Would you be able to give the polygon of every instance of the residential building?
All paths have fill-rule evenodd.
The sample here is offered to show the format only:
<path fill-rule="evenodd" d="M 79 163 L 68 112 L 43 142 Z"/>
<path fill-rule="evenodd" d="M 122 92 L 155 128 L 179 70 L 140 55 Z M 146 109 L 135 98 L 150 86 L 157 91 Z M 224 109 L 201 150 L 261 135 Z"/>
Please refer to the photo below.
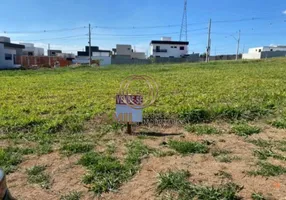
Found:
<path fill-rule="evenodd" d="M 243 54 L 242 59 L 260 59 L 267 58 L 278 57 L 282 57 L 286 56 L 286 46 L 264 46 L 262 47 L 250 48 L 246 54 Z"/>
<path fill-rule="evenodd" d="M 161 40 L 152 40 L 150 43 L 150 57 L 155 57 L 174 58 L 179 58 L 184 56 L 188 54 L 188 48 L 189 42 L 185 41 L 171 41 L 173 40 L 169 37 L 162 37 Z"/>
<path fill-rule="evenodd" d="M 62 52 L 61 50 L 48 50 L 47 53 L 48 56 L 53 57 L 51 56 L 55 56 L 59 53 L 63 53 Z"/>
<path fill-rule="evenodd" d="M 72 53 L 57 53 L 56 56 L 59 57 L 64 58 L 68 60 L 72 60 L 75 59 L 75 55 Z"/>
<path fill-rule="evenodd" d="M 117 58 L 130 59 L 146 59 L 146 56 L 144 52 L 137 52 L 134 50 L 133 50 L 131 45 L 122 44 L 118 44 L 117 43 L 116 48 L 112 49 L 113 57 Z"/>
<path fill-rule="evenodd" d="M 21 66 L 16 64 L 16 55 L 21 55 L 22 51 L 25 47 L 24 45 L 15 44 L 11 43 L 10 38 L 6 37 L 0 37 L 0 69 L 9 69 L 18 68 Z"/>
<path fill-rule="evenodd" d="M 112 64 L 111 63 L 111 51 L 107 50 L 100 50 L 98 46 L 92 46 L 91 49 L 91 59 L 94 60 L 99 60 L 100 62 L 100 66 L 104 66 Z M 74 63 L 89 64 L 89 46 L 86 46 L 85 49 L 85 51 L 78 51 L 78 55 L 73 61 Z"/>
<path fill-rule="evenodd" d="M 25 47 L 22 51 L 22 55 L 33 56 L 44 56 L 44 49 L 42 48 L 34 47 L 34 44 L 30 43 L 20 43 L 20 44 L 25 46 Z"/>

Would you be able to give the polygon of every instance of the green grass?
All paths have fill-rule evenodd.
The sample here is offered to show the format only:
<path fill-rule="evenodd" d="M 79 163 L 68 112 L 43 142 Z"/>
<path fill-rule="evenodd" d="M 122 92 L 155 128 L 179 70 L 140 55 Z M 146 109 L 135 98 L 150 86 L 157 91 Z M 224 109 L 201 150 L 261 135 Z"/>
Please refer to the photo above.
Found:
<path fill-rule="evenodd" d="M 258 165 L 259 169 L 257 170 L 253 170 L 248 172 L 249 175 L 258 176 L 258 175 L 266 177 L 277 176 L 284 174 L 286 174 L 286 168 L 278 165 L 274 165 L 266 162 L 258 162 Z"/>
<path fill-rule="evenodd" d="M 232 183 L 228 183 L 228 184 L 217 187 L 209 187 L 205 186 L 195 185 L 189 182 L 188 179 L 190 177 L 190 173 L 187 171 L 170 171 L 166 173 L 159 173 L 159 180 L 158 184 L 157 189 L 158 194 L 163 195 L 163 199 L 166 199 L 166 197 L 172 197 L 172 199 L 182 200 L 197 199 L 203 200 L 216 199 L 220 199 L 235 200 L 240 198 L 236 195 L 241 189 L 240 187 Z"/>
<path fill-rule="evenodd" d="M 286 129 L 286 120 L 284 119 L 277 119 L 279 120 L 275 120 L 272 122 L 271 123 L 272 126 L 279 129 Z"/>
<path fill-rule="evenodd" d="M 196 133 L 198 135 L 207 135 L 216 134 L 220 134 L 220 131 L 217 129 L 209 125 L 188 125 L 185 127 L 186 131 Z"/>
<path fill-rule="evenodd" d="M 82 193 L 81 192 L 73 191 L 74 192 L 70 192 L 69 194 L 61 196 L 60 200 L 80 200 L 80 199 L 82 195 Z"/>
<path fill-rule="evenodd" d="M 275 152 L 270 149 L 261 149 L 257 150 L 254 150 L 254 155 L 258 157 L 259 159 L 264 160 L 268 159 L 269 157 L 273 157 L 272 158 L 284 161 L 286 161 L 286 156 L 281 155 Z"/>
<path fill-rule="evenodd" d="M 0 168 L 1 168 L 8 174 L 14 172 L 17 168 L 17 167 L 23 160 L 23 155 L 29 154 L 33 152 L 33 150 L 28 148 L 24 149 L 11 147 L 6 147 L 8 148 L 0 149 Z"/>
<path fill-rule="evenodd" d="M 89 143 L 76 142 L 72 142 L 72 143 L 63 144 L 60 149 L 61 153 L 62 153 L 69 156 L 69 155 L 81 153 L 85 153 L 91 151 L 94 147 L 95 146 Z"/>
<path fill-rule="evenodd" d="M 49 189 L 50 187 L 50 176 L 44 172 L 46 169 L 46 167 L 44 166 L 35 166 L 27 170 L 28 178 L 28 182 L 33 184 L 37 184 L 41 186 L 41 187 L 45 189 Z"/>
<path fill-rule="evenodd" d="M 83 182 L 90 185 L 92 190 L 98 195 L 105 192 L 116 191 L 122 184 L 128 180 L 138 171 L 140 166 L 141 160 L 151 152 L 148 147 L 144 145 L 139 141 L 134 141 L 126 144 L 127 150 L 127 154 L 125 158 L 123 164 L 116 158 L 108 154 L 93 152 L 88 152 L 80 159 L 79 163 L 86 167 L 90 171 L 83 177 Z"/>
<path fill-rule="evenodd" d="M 97 69 L 89 67 L 83 67 L 75 69 L 69 68 L 61 68 L 54 70 L 47 69 L 15 71 L 0 71 L 0 132 L 8 133 L 17 132 L 47 133 L 70 132 L 79 132 L 83 130 L 85 122 L 100 114 L 107 113 L 111 114 L 115 109 L 114 97 L 118 92 L 122 80 L 131 74 L 144 74 L 152 76 L 159 85 L 159 96 L 155 105 L 144 110 L 144 116 L 152 116 L 157 115 L 178 118 L 185 122 L 193 123 L 214 121 L 218 119 L 227 120 L 252 120 L 273 114 L 273 117 L 280 117 L 280 113 L 275 112 L 281 110 L 284 114 L 286 103 L 284 93 L 286 87 L 284 83 L 285 65 L 285 59 L 270 59 L 258 61 L 242 61 L 236 62 L 230 61 L 203 63 L 161 64 L 141 66 L 115 66 Z"/>
<path fill-rule="evenodd" d="M 260 133 L 261 129 L 257 127 L 248 125 L 249 124 L 237 124 L 232 127 L 232 130 L 236 135 L 241 136 L 249 136 L 251 135 Z"/>
<path fill-rule="evenodd" d="M 185 155 L 195 153 L 201 153 L 203 154 L 208 153 L 209 149 L 207 145 L 197 142 L 180 141 L 172 140 L 170 141 L 169 142 L 169 147 L 175 150 L 179 153 Z"/>
<path fill-rule="evenodd" d="M 246 140 L 249 142 L 259 147 L 263 147 L 264 148 L 272 146 L 272 143 L 269 141 L 261 139 L 256 139 L 258 140 Z"/>

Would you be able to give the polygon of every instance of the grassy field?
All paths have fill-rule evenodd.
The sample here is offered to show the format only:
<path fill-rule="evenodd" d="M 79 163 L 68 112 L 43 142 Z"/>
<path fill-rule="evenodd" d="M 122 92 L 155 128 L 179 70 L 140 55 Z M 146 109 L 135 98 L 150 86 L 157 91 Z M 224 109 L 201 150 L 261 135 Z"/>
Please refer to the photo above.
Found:
<path fill-rule="evenodd" d="M 8 184 L 13 194 L 20 199 L 37 199 L 37 195 L 42 195 L 47 199 L 95 199 L 100 195 L 105 199 L 198 199 L 238 199 L 242 197 L 246 199 L 281 199 L 286 196 L 286 158 L 285 116 L 286 96 L 286 59 L 270 59 L 258 61 L 232 61 L 190 64 L 192 63 L 159 65 L 115 66 L 100 69 L 87 67 L 75 68 L 30 70 L 24 71 L 0 71 L 0 165 L 8 174 Z M 159 86 L 159 97 L 154 105 L 144 109 L 144 117 L 151 118 L 162 117 L 180 120 L 181 124 L 162 127 L 150 124 L 146 126 L 134 126 L 134 136 L 127 136 L 119 124 L 101 122 L 101 116 L 105 114 L 111 115 L 115 110 L 115 97 L 119 90 L 120 82 L 128 76 L 133 75 L 148 75 L 154 78 Z"/>

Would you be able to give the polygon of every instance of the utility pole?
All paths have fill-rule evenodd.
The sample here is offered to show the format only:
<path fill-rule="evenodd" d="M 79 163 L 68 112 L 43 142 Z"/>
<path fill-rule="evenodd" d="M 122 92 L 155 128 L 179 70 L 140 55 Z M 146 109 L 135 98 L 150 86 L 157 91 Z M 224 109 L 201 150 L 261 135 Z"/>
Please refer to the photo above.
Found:
<path fill-rule="evenodd" d="M 50 44 L 48 44 L 48 54 L 49 62 L 49 66 L 51 66 L 50 53 Z"/>
<path fill-rule="evenodd" d="M 241 30 L 239 30 L 237 44 L 237 49 L 236 60 L 238 60 L 239 51 L 240 45 L 240 40 Z"/>
<path fill-rule="evenodd" d="M 211 47 L 211 29 L 212 21 L 211 18 L 209 22 L 208 37 L 208 43 L 206 53 L 206 62 L 209 62 L 209 59 Z"/>
<path fill-rule="evenodd" d="M 91 26 L 89 23 L 89 64 L 91 67 Z"/>

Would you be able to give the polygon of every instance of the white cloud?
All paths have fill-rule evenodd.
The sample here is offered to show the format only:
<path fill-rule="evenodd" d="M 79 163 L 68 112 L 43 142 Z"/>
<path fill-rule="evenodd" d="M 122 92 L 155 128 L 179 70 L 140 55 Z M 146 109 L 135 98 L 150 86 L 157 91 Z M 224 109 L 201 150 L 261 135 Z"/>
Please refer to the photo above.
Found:
<path fill-rule="evenodd" d="M 282 14 L 285 14 L 286 16 L 286 10 L 282 12 L 284 13 Z"/>

